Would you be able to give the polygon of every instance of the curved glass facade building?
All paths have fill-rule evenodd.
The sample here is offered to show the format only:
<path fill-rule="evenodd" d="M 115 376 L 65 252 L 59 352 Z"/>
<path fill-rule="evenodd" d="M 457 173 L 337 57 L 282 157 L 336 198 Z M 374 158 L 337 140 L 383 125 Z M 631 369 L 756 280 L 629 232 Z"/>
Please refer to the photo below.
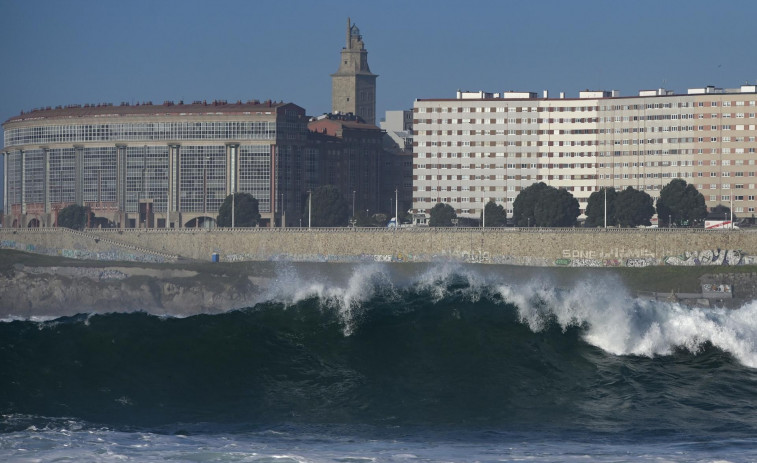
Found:
<path fill-rule="evenodd" d="M 4 224 L 15 227 L 54 226 L 60 209 L 71 204 L 87 205 L 95 214 L 95 226 L 180 228 L 212 225 L 222 202 L 232 192 L 245 192 L 257 197 L 264 225 L 282 225 L 288 211 L 292 221 L 301 214 L 302 192 L 312 186 L 306 172 L 314 171 L 306 159 L 307 121 L 304 109 L 294 104 L 250 101 L 233 103 L 215 101 L 188 104 L 92 105 L 38 109 L 11 118 L 4 123 Z"/>

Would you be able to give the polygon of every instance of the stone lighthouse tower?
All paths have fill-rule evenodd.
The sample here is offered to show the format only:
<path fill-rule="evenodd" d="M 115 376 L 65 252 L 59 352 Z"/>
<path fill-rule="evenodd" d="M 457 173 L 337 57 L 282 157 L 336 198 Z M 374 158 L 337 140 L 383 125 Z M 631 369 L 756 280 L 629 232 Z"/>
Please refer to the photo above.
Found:
<path fill-rule="evenodd" d="M 367 59 L 367 53 L 358 27 L 350 22 L 348 17 L 346 35 L 346 47 L 342 48 L 340 65 L 336 73 L 332 74 L 332 112 L 352 113 L 358 116 L 368 123 L 375 125 L 376 121 L 375 115 L 376 107 L 376 74 L 371 73 Z"/>

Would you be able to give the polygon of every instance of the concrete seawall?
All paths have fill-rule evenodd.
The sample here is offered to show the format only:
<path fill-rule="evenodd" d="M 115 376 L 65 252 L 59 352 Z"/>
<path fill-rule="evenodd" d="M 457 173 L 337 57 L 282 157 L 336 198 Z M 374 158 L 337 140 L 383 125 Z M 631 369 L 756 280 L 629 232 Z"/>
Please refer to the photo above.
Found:
<path fill-rule="evenodd" d="M 0 247 L 19 249 L 42 253 L 103 260 L 138 260 L 171 261 L 179 257 L 209 261 L 212 254 L 217 253 L 221 261 L 268 261 L 272 260 L 354 262 L 366 261 L 425 262 L 448 259 L 466 262 L 543 266 L 599 267 L 604 266 L 697 265 L 733 265 L 757 263 L 757 232 L 739 230 L 731 231 L 707 231 L 699 229 L 485 229 L 311 229 L 225 229 L 203 230 L 192 229 L 170 230 L 87 230 L 83 232 L 49 228 L 45 229 L 6 229 L 0 231 Z"/>

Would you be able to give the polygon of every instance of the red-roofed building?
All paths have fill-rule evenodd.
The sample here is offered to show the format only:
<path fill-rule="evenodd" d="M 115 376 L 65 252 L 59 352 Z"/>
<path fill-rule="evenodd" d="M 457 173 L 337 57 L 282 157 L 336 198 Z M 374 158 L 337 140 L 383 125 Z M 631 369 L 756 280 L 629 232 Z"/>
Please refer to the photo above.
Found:
<path fill-rule="evenodd" d="M 371 215 L 378 212 L 386 213 L 390 211 L 389 197 L 386 198 L 386 205 L 381 202 L 381 174 L 383 149 L 382 145 L 383 131 L 377 126 L 365 123 L 351 115 L 324 115 L 308 124 L 308 128 L 311 133 L 309 137 L 309 148 L 315 152 L 318 159 L 318 177 L 320 185 L 333 185 L 341 191 L 347 203 L 354 206 L 355 212 L 364 211 Z"/>

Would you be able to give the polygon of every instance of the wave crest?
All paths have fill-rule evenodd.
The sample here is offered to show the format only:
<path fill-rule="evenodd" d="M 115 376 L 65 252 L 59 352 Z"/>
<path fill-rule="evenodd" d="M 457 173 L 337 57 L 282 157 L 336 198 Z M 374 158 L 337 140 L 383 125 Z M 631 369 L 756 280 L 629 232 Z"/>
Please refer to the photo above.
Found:
<path fill-rule="evenodd" d="M 632 297 L 623 286 L 610 280 L 582 280 L 568 290 L 556 289 L 546 281 L 536 281 L 525 286 L 499 285 L 497 289 L 502 299 L 515 305 L 521 320 L 534 332 L 542 331 L 549 323 L 555 322 L 564 330 L 570 327 L 580 327 L 584 330 L 583 339 L 588 343 L 614 355 L 634 355 L 650 357 L 672 354 L 677 348 L 683 348 L 692 353 L 697 353 L 708 343 L 732 355 L 746 366 L 757 369 L 757 350 L 754 343 L 757 338 L 757 301 L 750 302 L 738 309 L 688 307 L 678 303 L 664 302 Z"/>

